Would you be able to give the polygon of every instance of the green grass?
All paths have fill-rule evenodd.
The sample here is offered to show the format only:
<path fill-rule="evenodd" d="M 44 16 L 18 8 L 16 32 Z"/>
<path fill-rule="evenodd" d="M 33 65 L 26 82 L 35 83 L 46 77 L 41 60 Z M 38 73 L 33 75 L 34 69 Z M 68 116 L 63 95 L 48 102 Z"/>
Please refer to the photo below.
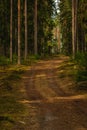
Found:
<path fill-rule="evenodd" d="M 63 78 L 67 76 L 73 78 L 73 80 L 77 72 L 77 65 L 74 63 L 68 60 L 69 61 L 64 61 L 58 68 L 59 71 L 58 72 L 59 78 Z"/>
<path fill-rule="evenodd" d="M 76 81 L 79 82 L 83 81 L 87 81 L 87 71 L 85 70 L 78 70 L 76 77 Z"/>
<path fill-rule="evenodd" d="M 21 83 L 21 77 L 24 72 L 24 69 L 20 66 L 21 67 L 17 66 L 13 66 L 10 68 L 6 68 L 6 70 L 4 70 L 0 69 L 0 75 L 1 73 L 0 80 L 0 129 L 3 130 L 12 130 L 17 123 L 18 122 L 23 118 L 21 117 L 26 115 L 26 109 L 24 105 L 25 104 L 20 103 L 19 101 L 24 98 L 22 93 L 21 92 L 22 87 L 23 87 Z"/>
<path fill-rule="evenodd" d="M 16 100 L 15 96 L 10 96 L 12 95 L 8 96 L 9 95 L 1 97 L 0 98 L 0 105 L 1 103 L 0 108 L 0 127 L 2 130 L 7 129 L 8 129 L 8 130 L 13 128 L 14 126 L 20 119 L 21 118 L 20 115 L 24 115 L 23 114 L 25 110 L 24 106 L 18 102 L 17 103 L 17 98 Z"/>
<path fill-rule="evenodd" d="M 27 56 L 27 57 L 26 61 L 25 59 L 22 59 L 21 64 L 24 65 L 30 66 L 31 64 L 36 63 L 37 63 L 38 60 L 40 60 L 41 56 L 37 55 L 31 55 Z"/>
<path fill-rule="evenodd" d="M 70 60 L 69 62 L 69 60 L 64 62 L 58 67 L 58 77 L 63 80 L 65 77 L 68 77 L 72 79 L 74 83 L 74 85 L 73 85 L 69 88 L 73 90 L 77 93 L 81 93 L 79 94 L 83 93 L 87 93 L 87 70 L 85 69 L 84 69 L 83 65 L 80 64 L 80 65 L 75 61 L 71 60 L 73 61 Z"/>

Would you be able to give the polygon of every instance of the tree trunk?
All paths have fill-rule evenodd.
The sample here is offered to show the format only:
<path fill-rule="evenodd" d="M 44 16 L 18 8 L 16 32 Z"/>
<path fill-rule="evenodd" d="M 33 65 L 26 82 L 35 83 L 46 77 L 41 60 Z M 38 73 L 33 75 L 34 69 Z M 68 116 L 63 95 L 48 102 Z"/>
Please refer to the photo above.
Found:
<path fill-rule="evenodd" d="M 38 52 L 37 51 L 37 0 L 35 0 L 35 4 L 34 17 L 34 48 L 35 56 Z"/>
<path fill-rule="evenodd" d="M 25 0 L 25 61 L 27 57 L 27 0 Z"/>
<path fill-rule="evenodd" d="M 76 51 L 77 41 L 77 0 L 72 0 L 72 46 L 73 58 L 75 58 Z"/>
<path fill-rule="evenodd" d="M 20 12 L 21 14 L 20 9 L 20 0 L 18 0 L 18 63 L 20 66 Z"/>
<path fill-rule="evenodd" d="M 12 2 L 10 4 L 11 8 L 10 17 L 10 60 L 12 63 L 12 11 L 13 13 L 12 9 L 13 5 L 13 0 L 9 1 Z"/>
<path fill-rule="evenodd" d="M 58 51 L 60 54 L 61 50 L 61 45 L 60 32 L 60 27 L 58 27 Z"/>

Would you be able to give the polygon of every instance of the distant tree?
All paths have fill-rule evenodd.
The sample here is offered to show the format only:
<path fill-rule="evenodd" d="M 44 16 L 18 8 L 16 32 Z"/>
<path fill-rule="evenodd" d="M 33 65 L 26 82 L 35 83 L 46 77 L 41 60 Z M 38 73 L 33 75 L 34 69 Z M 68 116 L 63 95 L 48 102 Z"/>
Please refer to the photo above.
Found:
<path fill-rule="evenodd" d="M 37 54 L 38 53 L 37 46 L 37 0 L 35 0 L 34 7 L 34 53 Z"/>
<path fill-rule="evenodd" d="M 27 50 L 28 52 L 27 48 L 28 50 L 27 45 L 27 0 L 25 0 L 25 61 L 27 57 Z"/>
<path fill-rule="evenodd" d="M 13 5 L 13 0 L 10 0 L 10 5 L 11 9 L 10 16 L 10 60 L 12 63 L 12 11 L 13 13 L 12 9 Z"/>
<path fill-rule="evenodd" d="M 62 49 L 62 52 L 68 55 L 72 54 L 72 1 L 68 0 L 60 0 L 59 5 L 60 12 L 59 10 L 60 24 L 61 34 L 62 38 L 61 36 L 62 47 L 61 45 Z"/>
<path fill-rule="evenodd" d="M 78 0 L 72 0 L 72 48 L 73 52 L 73 56 L 74 58 L 76 53 L 77 47 L 77 4 Z"/>
<path fill-rule="evenodd" d="M 20 13 L 21 15 L 20 8 L 20 0 L 18 0 L 18 64 L 20 64 Z"/>
<path fill-rule="evenodd" d="M 48 53 L 48 45 L 49 41 L 52 41 L 52 33 L 54 25 L 54 20 L 53 20 L 55 12 L 54 5 L 54 0 L 32 0 L 1 0 L 0 3 L 0 26 L 1 24 L 0 31 L 0 55 L 3 55 L 7 57 L 9 56 L 11 61 L 12 61 L 12 58 L 17 60 L 18 64 L 20 64 L 20 60 L 23 55 L 26 59 L 28 53 L 32 54 L 36 54 Z M 21 12 L 20 9 L 20 1 L 21 3 Z M 24 17 L 24 11 L 26 12 Z M 12 32 L 14 32 L 14 35 L 12 35 Z M 18 54 L 18 60 L 17 57 L 16 57 Z M 20 16 L 21 14 L 21 18 L 20 20 Z M 37 35 L 38 33 L 38 37 L 37 39 Z M 21 30 L 20 28 L 21 25 Z M 29 42 L 30 44 L 27 43 Z M 37 6 L 38 4 L 38 8 Z M 29 33 L 29 37 L 28 35 Z M 21 52 L 21 56 L 20 54 Z M 28 28 L 30 29 L 27 29 Z"/>

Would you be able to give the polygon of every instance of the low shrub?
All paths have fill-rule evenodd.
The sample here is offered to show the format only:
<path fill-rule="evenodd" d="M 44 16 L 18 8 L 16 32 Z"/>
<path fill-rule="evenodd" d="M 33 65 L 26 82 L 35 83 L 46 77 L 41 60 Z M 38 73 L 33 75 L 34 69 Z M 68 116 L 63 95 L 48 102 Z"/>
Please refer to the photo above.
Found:
<path fill-rule="evenodd" d="M 9 65 L 10 65 L 10 60 L 7 58 L 3 56 L 1 56 L 0 59 L 0 66 L 2 66 L 4 68 Z"/>
<path fill-rule="evenodd" d="M 76 62 L 79 66 L 79 68 L 83 68 L 83 69 L 87 70 L 87 52 L 83 53 L 77 53 L 75 59 Z"/>
<path fill-rule="evenodd" d="M 75 58 L 75 61 L 78 66 L 78 70 L 76 76 L 76 81 L 79 82 L 83 81 L 87 81 L 87 53 L 78 53 Z"/>

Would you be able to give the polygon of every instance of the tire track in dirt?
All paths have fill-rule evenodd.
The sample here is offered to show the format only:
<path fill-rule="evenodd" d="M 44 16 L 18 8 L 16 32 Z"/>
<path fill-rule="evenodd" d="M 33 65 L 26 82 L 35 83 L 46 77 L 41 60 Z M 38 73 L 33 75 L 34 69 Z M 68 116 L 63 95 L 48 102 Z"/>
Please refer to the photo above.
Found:
<path fill-rule="evenodd" d="M 56 61 L 53 62 L 55 63 L 51 62 L 49 67 L 47 71 L 46 72 L 48 83 L 50 88 L 54 90 L 52 91 L 55 91 L 57 94 L 57 96 L 65 96 L 63 97 L 68 96 L 68 94 L 64 92 L 64 91 L 60 86 L 59 82 L 58 81 L 58 77 L 56 73 L 57 69 L 56 67 L 55 69 L 55 67 L 58 62 L 56 64 Z"/>
<path fill-rule="evenodd" d="M 87 100 L 81 96 L 72 96 L 72 94 L 68 93 L 65 92 L 61 87 L 56 73 L 57 69 L 56 65 L 61 63 L 65 61 L 64 60 L 60 60 L 54 59 L 52 60 L 46 61 L 42 61 L 31 67 L 31 70 L 27 72 L 26 77 L 25 83 L 27 96 L 27 102 L 29 110 L 29 114 L 27 118 L 26 116 L 26 125 L 24 130 L 87 130 Z"/>

